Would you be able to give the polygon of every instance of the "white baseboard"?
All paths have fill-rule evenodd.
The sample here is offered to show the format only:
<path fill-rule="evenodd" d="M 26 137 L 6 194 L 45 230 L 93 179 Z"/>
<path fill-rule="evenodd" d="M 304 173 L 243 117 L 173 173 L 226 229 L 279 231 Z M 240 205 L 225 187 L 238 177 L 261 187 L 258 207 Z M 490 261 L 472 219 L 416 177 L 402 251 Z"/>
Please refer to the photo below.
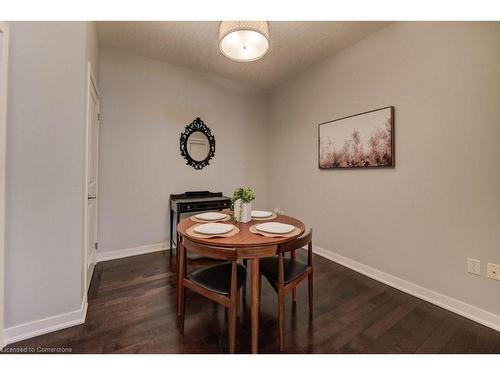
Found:
<path fill-rule="evenodd" d="M 127 257 L 132 256 L 150 253 L 164 250 L 169 249 L 169 244 L 166 240 L 165 242 L 163 242 L 131 248 L 122 249 L 107 251 L 98 251 L 97 256 L 97 262 L 105 261 Z"/>
<path fill-rule="evenodd" d="M 87 302 L 87 298 L 85 297 L 82 302 L 81 308 L 78 310 L 53 316 L 35 321 L 22 324 L 17 326 L 5 328 L 4 333 L 4 344 L 6 345 L 41 335 L 84 323 L 85 321 L 88 303 Z"/>
<path fill-rule="evenodd" d="M 353 260 L 317 246 L 313 244 L 313 252 L 317 254 L 376 280 L 414 296 L 455 313 L 500 332 L 500 315 L 495 314 L 442 294 L 418 285 Z"/>

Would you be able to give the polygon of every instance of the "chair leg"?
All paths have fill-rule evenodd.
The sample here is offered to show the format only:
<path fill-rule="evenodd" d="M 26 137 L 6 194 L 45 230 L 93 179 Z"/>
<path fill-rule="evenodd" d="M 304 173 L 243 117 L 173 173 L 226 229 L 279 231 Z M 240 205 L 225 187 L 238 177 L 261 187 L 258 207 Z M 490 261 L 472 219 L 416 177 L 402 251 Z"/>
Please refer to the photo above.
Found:
<path fill-rule="evenodd" d="M 311 272 L 308 276 L 308 287 L 309 307 L 309 317 L 312 318 L 313 316 L 313 273 Z"/>
<path fill-rule="evenodd" d="M 177 243 L 175 247 L 176 259 L 176 267 L 178 267 L 179 263 L 179 252 L 180 254 L 179 247 L 179 243 Z M 170 250 L 173 251 L 173 249 Z M 177 240 L 178 242 L 178 237 Z"/>
<path fill-rule="evenodd" d="M 177 285 L 177 293 L 178 297 L 180 294 L 180 290 L 179 292 L 180 287 L 179 276 L 179 250 L 177 247 L 175 257 L 175 271 L 178 282 Z M 178 315 L 179 317 L 179 312 Z"/>
<path fill-rule="evenodd" d="M 242 296 L 243 294 L 242 300 L 243 298 L 243 303 L 246 299 L 246 294 L 247 284 L 247 280 L 245 279 L 243 283 L 242 289 L 243 291 Z M 243 264 L 246 268 L 247 267 L 248 259 L 243 259 Z"/>
<path fill-rule="evenodd" d="M 180 311 L 179 323 L 180 334 L 183 335 L 184 333 L 185 312 L 185 297 L 186 299 L 185 292 L 185 288 L 182 286 L 180 286 L 180 294 L 181 294 L 179 299 L 180 303 L 179 309 Z"/>
<path fill-rule="evenodd" d="M 259 288 L 258 293 L 259 297 L 261 296 L 262 282 L 262 274 L 260 274 L 259 277 Z"/>
<path fill-rule="evenodd" d="M 278 295 L 278 304 L 279 326 L 279 337 L 280 351 L 284 351 L 284 332 L 285 310 L 285 292 L 283 288 L 279 288 Z"/>
<path fill-rule="evenodd" d="M 295 305 L 296 303 L 296 287 L 292 288 L 292 305 Z M 295 254 L 295 250 L 292 250 L 290 253 L 291 258 L 294 262 L 296 258 Z"/>
<path fill-rule="evenodd" d="M 239 322 L 240 318 L 240 306 L 241 302 L 240 293 L 239 291 L 238 294 L 236 298 L 236 318 Z"/>
<path fill-rule="evenodd" d="M 178 248 L 178 252 L 177 275 L 178 282 L 177 283 L 178 304 L 178 308 L 177 315 L 179 318 L 181 315 L 181 308 L 184 291 L 183 285 L 183 281 L 185 274 L 185 268 L 184 264 L 185 260 L 184 252 L 185 250 L 181 244 L 180 244 Z"/>
<path fill-rule="evenodd" d="M 237 306 L 238 296 L 235 297 L 237 298 L 233 298 L 228 308 L 228 312 L 229 340 L 229 353 L 231 354 L 235 353 L 236 333 L 236 324 L 237 310 Z"/>

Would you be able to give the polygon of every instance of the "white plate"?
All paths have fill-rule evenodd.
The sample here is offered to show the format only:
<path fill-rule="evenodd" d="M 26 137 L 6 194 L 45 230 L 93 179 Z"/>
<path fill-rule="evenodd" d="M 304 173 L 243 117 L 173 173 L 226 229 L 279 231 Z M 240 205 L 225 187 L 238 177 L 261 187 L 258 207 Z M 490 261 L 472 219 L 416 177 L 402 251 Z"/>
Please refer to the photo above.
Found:
<path fill-rule="evenodd" d="M 193 229 L 195 232 L 208 235 L 223 234 L 227 233 L 234 229 L 234 225 L 230 224 L 214 223 L 209 223 L 205 224 L 202 224 Z"/>
<path fill-rule="evenodd" d="M 205 212 L 207 213 L 203 213 L 195 215 L 195 218 L 202 220 L 212 221 L 216 220 L 220 220 L 226 218 L 227 214 L 222 213 L 218 212 Z"/>
<path fill-rule="evenodd" d="M 257 218 L 265 218 L 269 217 L 273 215 L 273 213 L 268 211 L 264 211 L 252 210 L 251 212 L 251 216 Z"/>
<path fill-rule="evenodd" d="M 283 234 L 288 233 L 294 230 L 295 228 L 293 225 L 285 224 L 277 222 L 270 222 L 266 223 L 260 224 L 256 226 L 256 229 L 265 232 L 275 234 Z"/>

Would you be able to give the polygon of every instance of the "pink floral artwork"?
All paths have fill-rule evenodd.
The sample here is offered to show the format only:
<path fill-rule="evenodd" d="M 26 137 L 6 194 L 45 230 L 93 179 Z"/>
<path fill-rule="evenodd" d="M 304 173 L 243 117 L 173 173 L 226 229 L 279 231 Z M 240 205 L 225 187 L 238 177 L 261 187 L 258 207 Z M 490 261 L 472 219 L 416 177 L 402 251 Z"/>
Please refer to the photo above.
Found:
<path fill-rule="evenodd" d="M 387 107 L 319 124 L 319 169 L 386 167 L 394 167 L 394 107 Z"/>

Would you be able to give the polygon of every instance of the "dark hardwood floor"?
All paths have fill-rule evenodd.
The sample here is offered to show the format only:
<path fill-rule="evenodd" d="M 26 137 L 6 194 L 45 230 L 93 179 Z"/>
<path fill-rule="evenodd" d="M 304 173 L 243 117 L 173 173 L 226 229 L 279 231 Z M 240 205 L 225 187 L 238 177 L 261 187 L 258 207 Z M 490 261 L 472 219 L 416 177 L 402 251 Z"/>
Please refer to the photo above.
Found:
<path fill-rule="evenodd" d="M 500 333 L 380 283 L 316 255 L 314 261 L 315 272 L 314 279 L 315 289 L 314 318 L 310 322 L 308 318 L 307 285 L 298 288 L 296 308 L 292 308 L 291 297 L 287 299 L 286 314 L 285 352 L 290 353 L 500 353 Z M 224 308 L 193 293 L 187 293 L 185 332 L 183 337 L 179 335 L 176 324 L 176 280 L 167 255 L 154 253 L 105 262 L 97 265 L 89 293 L 87 323 L 13 344 L 8 347 L 70 347 L 73 353 L 227 353 L 227 333 Z M 277 296 L 264 279 L 262 289 L 259 352 L 278 353 Z M 248 353 L 250 349 L 249 293 L 248 289 L 237 333 L 237 353 Z"/>

